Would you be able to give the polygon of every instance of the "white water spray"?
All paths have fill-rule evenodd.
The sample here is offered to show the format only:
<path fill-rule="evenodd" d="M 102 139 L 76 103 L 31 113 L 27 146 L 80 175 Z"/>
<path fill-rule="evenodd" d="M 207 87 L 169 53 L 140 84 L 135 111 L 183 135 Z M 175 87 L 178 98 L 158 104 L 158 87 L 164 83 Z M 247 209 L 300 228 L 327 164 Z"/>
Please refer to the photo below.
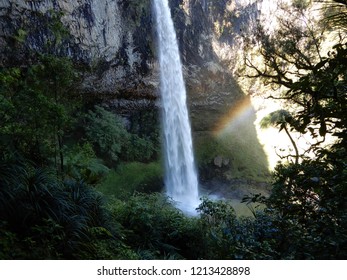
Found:
<path fill-rule="evenodd" d="M 168 3 L 168 0 L 154 0 L 154 4 L 158 37 L 158 44 L 161 86 L 162 112 L 163 131 L 164 137 L 165 173 L 165 184 L 168 196 L 177 202 L 177 207 L 187 213 L 193 213 L 199 203 L 197 174 L 194 161 L 191 132 L 191 130 L 186 102 L 186 91 L 183 76 L 176 35 Z"/>

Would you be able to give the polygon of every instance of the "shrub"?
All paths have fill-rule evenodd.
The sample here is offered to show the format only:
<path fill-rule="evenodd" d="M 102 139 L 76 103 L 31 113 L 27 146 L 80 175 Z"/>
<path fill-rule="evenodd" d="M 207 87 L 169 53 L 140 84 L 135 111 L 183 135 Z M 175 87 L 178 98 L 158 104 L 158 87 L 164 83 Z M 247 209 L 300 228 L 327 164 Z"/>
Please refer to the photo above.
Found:
<path fill-rule="evenodd" d="M 121 160 L 126 161 L 136 161 L 147 162 L 153 158 L 158 152 L 158 144 L 155 139 L 151 139 L 151 137 L 141 137 L 137 134 L 128 132 L 125 127 L 123 121 L 119 116 L 108 111 L 99 106 L 95 106 L 94 111 L 89 111 L 86 117 L 86 124 L 85 128 L 87 140 L 94 145 L 97 155 L 107 160 L 112 166 L 112 163 L 119 163 Z"/>
<path fill-rule="evenodd" d="M 107 159 L 110 161 L 118 162 L 123 149 L 128 145 L 129 141 L 129 135 L 124 126 L 120 117 L 106 110 L 99 106 L 95 106 L 93 111 L 90 110 L 86 116 L 86 122 L 87 122 L 85 127 L 87 139 L 92 143 L 93 143 L 98 155 Z"/>
<path fill-rule="evenodd" d="M 102 237 L 98 235 L 98 242 L 109 241 L 110 247 L 115 254 L 125 248 L 121 241 L 121 228 L 110 217 L 104 206 L 103 196 L 89 186 L 82 182 L 70 181 L 63 183 L 57 178 L 55 173 L 47 169 L 37 168 L 26 162 L 2 162 L 0 164 L 0 226 L 1 230 L 0 257 L 7 259 L 53 259 L 62 258 L 66 259 L 85 258 L 96 258 L 98 251 L 94 238 L 96 238 L 95 231 L 108 233 Z"/>
<path fill-rule="evenodd" d="M 142 259 L 162 259 L 166 258 L 177 259 L 181 259 L 187 256 L 194 258 L 198 258 L 196 253 L 199 249 L 199 230 L 197 226 L 196 220 L 185 216 L 184 214 L 174 207 L 166 197 L 158 193 L 152 194 L 138 194 L 132 197 L 126 202 L 118 201 L 117 205 L 112 206 L 115 219 L 119 221 L 127 232 L 126 239 L 126 243 L 139 254 Z"/>
<path fill-rule="evenodd" d="M 102 192 L 107 195 L 113 195 L 117 198 L 122 199 L 127 199 L 136 192 L 147 192 L 160 191 L 164 182 L 162 178 L 163 174 L 161 164 L 158 162 L 147 163 L 133 162 L 129 163 L 122 164 L 115 170 L 111 171 L 105 179 L 98 185 L 98 189 Z"/>
<path fill-rule="evenodd" d="M 95 185 L 101 181 L 109 172 L 109 168 L 104 165 L 102 160 L 97 158 L 90 143 L 87 142 L 82 145 L 76 145 L 70 148 L 66 153 L 64 170 L 67 177 L 73 179 L 77 181 L 83 181 L 91 185 Z"/>
<path fill-rule="evenodd" d="M 247 217 L 241 218 L 236 218 L 235 212 L 228 201 L 214 201 L 204 198 L 198 209 L 200 213 L 202 226 L 204 233 L 204 245 L 206 246 L 204 258 L 209 259 L 271 259 L 278 258 L 278 254 L 275 250 L 277 243 L 277 237 L 278 231 L 274 225 L 275 217 L 271 215 L 261 212 L 257 213 L 256 218 Z"/>

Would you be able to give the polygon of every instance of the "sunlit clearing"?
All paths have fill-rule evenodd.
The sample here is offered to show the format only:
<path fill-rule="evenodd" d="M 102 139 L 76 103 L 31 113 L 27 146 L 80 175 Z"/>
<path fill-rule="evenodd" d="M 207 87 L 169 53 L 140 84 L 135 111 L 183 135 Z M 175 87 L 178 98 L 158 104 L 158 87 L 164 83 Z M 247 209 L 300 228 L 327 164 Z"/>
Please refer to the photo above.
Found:
<path fill-rule="evenodd" d="M 293 146 L 287 134 L 282 130 L 280 132 L 278 127 L 270 127 L 265 129 L 260 127 L 260 123 L 263 118 L 270 113 L 283 108 L 279 102 L 278 102 L 260 97 L 252 97 L 251 99 L 252 105 L 256 112 L 256 121 L 254 122 L 257 132 L 257 136 L 259 141 L 263 146 L 264 151 L 267 156 L 270 170 L 272 170 L 281 159 L 285 161 L 290 160 L 294 161 L 294 157 L 285 158 L 289 155 L 295 156 L 295 154 Z M 313 143 L 323 139 L 320 137 L 319 139 L 315 139 L 308 133 L 302 134 L 291 130 L 291 135 L 295 142 L 299 151 L 299 155 L 303 155 L 305 152 L 305 156 L 312 157 L 313 153 L 306 153 Z M 326 136 L 326 146 L 333 142 L 334 138 Z"/>

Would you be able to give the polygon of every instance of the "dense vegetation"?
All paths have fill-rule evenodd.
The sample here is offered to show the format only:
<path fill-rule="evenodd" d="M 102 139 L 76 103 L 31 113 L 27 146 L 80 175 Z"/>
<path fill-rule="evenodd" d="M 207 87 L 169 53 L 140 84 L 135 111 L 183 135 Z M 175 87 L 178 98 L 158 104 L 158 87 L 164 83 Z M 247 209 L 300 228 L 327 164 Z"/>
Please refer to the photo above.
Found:
<path fill-rule="evenodd" d="M 68 58 L 50 54 L 35 54 L 28 66 L 0 68 L 0 259 L 345 259 L 347 255 L 347 209 L 346 134 L 347 115 L 346 106 L 347 45 L 344 40 L 347 2 L 335 1 L 342 4 L 330 4 L 324 24 L 329 33 L 339 31 L 340 39 L 327 54 L 322 55 L 317 34 L 284 21 L 278 34 L 268 35 L 260 26 L 258 32 L 259 51 L 264 63 L 260 67 L 247 58 L 249 77 L 261 79 L 269 85 L 282 87 L 281 95 L 272 98 L 283 99 L 288 106 L 266 118 L 263 123 L 277 126 L 289 135 L 294 131 L 301 133 L 309 132 L 315 141 L 304 154 L 287 155 L 273 173 L 273 190 L 269 199 L 254 193 L 243 199 L 252 210 L 255 216 L 238 218 L 228 201 L 213 201 L 203 198 L 196 217 L 187 217 L 174 207 L 172 202 L 159 192 L 162 186 L 159 135 L 155 115 L 140 113 L 132 119 L 133 127 L 126 127 L 123 119 L 99 104 L 93 106 L 80 95 L 76 86 L 79 70 Z M 265 203 L 265 209 L 259 211 L 251 205 L 255 202 Z M 304 11 L 307 7 L 300 5 L 291 8 L 298 13 Z M 153 129 L 148 130 L 141 125 L 145 120 Z M 329 135 L 333 136 L 331 142 L 324 141 Z"/>

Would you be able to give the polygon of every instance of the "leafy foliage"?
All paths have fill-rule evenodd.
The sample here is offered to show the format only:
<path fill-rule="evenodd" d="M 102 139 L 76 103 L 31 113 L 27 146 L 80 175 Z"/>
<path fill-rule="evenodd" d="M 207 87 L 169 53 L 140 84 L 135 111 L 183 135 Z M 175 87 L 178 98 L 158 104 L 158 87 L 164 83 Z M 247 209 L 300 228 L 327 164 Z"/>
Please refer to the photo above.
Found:
<path fill-rule="evenodd" d="M 60 168 L 63 164 L 63 136 L 73 125 L 74 121 L 72 117 L 78 105 L 78 97 L 74 94 L 72 86 L 76 76 L 71 61 L 61 58 L 50 56 L 42 56 L 39 61 L 35 64 L 23 69 L 17 68 L 1 69 L 0 74 L 0 117 L 2 121 L 0 128 L 0 145 L 3 150 L 8 150 L 17 151 L 36 161 L 46 161 L 48 157 L 52 157 L 58 166 L 58 157 L 60 161 Z"/>
<path fill-rule="evenodd" d="M 102 160 L 96 157 L 96 156 L 91 145 L 87 142 L 82 145 L 76 145 L 75 147 L 71 147 L 66 153 L 66 157 L 64 170 L 67 177 L 79 181 L 83 181 L 91 185 L 95 185 L 101 181 L 108 173 L 110 171 L 109 168 L 104 165 Z"/>
<path fill-rule="evenodd" d="M 113 196 L 119 199 L 126 200 L 130 197 L 135 193 L 139 192 L 144 193 L 156 192 L 161 191 L 163 184 L 163 172 L 162 167 L 160 162 L 145 163 L 137 162 L 126 163 L 120 164 L 116 170 L 112 170 L 96 187 L 103 193 L 107 195 Z"/>
<path fill-rule="evenodd" d="M 274 87 L 283 89 L 281 96 L 270 95 L 269 97 L 286 101 L 286 106 L 292 107 L 290 122 L 291 128 L 301 133 L 309 132 L 314 138 L 323 137 L 323 142 L 327 134 L 345 136 L 346 112 L 346 84 L 346 44 L 342 41 L 335 45 L 332 50 L 325 55 L 322 52 L 323 37 L 309 28 L 305 28 L 288 21 L 293 19 L 289 17 L 280 21 L 280 28 L 272 35 L 267 34 L 260 26 L 258 32 L 260 44 L 260 53 L 265 66 L 256 66 L 248 57 L 245 61 L 254 74 L 248 76 L 262 79 L 266 84 L 270 84 Z M 298 16 L 302 14 L 299 9 Z"/>
<path fill-rule="evenodd" d="M 94 144 L 99 154 L 106 156 L 111 160 L 118 161 L 123 148 L 124 149 L 126 145 L 129 140 L 129 135 L 124 126 L 121 119 L 117 116 L 99 106 L 95 106 L 94 111 L 89 111 L 86 117 L 86 121 L 87 123 L 85 128 L 86 132 L 87 138 L 90 142 Z"/>
<path fill-rule="evenodd" d="M 273 112 L 266 116 L 261 120 L 260 125 L 262 128 L 266 128 L 270 126 L 275 126 L 279 127 L 279 131 L 280 131 L 284 130 L 289 138 L 292 144 L 295 151 L 295 155 L 294 156 L 290 155 L 286 158 L 295 157 L 295 164 L 298 164 L 299 160 L 299 152 L 296 144 L 288 129 L 289 123 L 293 124 L 293 118 L 289 112 L 285 110 L 278 110 Z"/>
<path fill-rule="evenodd" d="M 205 241 L 207 245 L 207 249 L 205 252 L 207 259 L 274 259 L 278 258 L 278 254 L 275 250 L 278 231 L 274 226 L 274 222 L 275 218 L 270 215 L 266 215 L 261 212 L 257 213 L 257 218 L 236 218 L 235 212 L 228 201 L 212 201 L 205 198 L 202 202 L 198 209 L 200 213 L 202 226 L 205 234 Z"/>
<path fill-rule="evenodd" d="M 344 0 L 332 0 L 328 1 L 320 1 L 326 4 L 326 8 L 324 11 L 325 16 L 324 20 L 328 25 L 331 29 L 340 29 L 344 31 L 346 30 L 347 24 L 346 17 L 347 19 L 347 10 L 346 12 L 347 2 Z"/>
<path fill-rule="evenodd" d="M 30 65 L 0 70 L 0 259 L 345 259 L 347 255 L 346 174 L 346 103 L 347 45 L 343 38 L 326 54 L 322 52 L 323 32 L 315 32 L 323 25 L 296 25 L 289 17 L 280 20 L 281 28 L 269 36 L 262 27 L 258 29 L 259 49 L 264 63 L 258 67 L 249 56 L 245 62 L 253 72 L 249 77 L 260 78 L 268 85 L 281 91 L 281 95 L 269 97 L 285 100 L 286 107 L 271 114 L 263 120 L 263 125 L 273 125 L 285 130 L 290 138 L 291 132 L 309 133 L 315 141 L 308 150 L 313 156 L 295 154 L 296 162 L 284 162 L 278 165 L 273 175 L 273 191 L 268 199 L 259 194 L 248 196 L 243 199 L 249 206 L 260 201 L 267 205 L 263 211 L 251 207 L 254 217 L 237 217 L 229 201 L 212 201 L 203 197 L 195 217 L 186 217 L 163 195 L 157 192 L 162 184 L 162 170 L 157 162 L 149 162 L 158 156 L 158 129 L 146 129 L 153 125 L 153 115 L 134 116 L 131 128 L 126 128 L 121 117 L 98 106 L 81 118 L 77 111 L 82 108 L 74 87 L 76 72 L 70 60 L 50 55 L 41 55 Z M 53 39 L 46 44 L 55 52 L 66 34 L 60 20 L 61 15 L 52 13 L 52 22 L 48 26 Z M 343 30 L 346 4 L 341 0 L 336 13 L 335 7 L 329 11 L 330 28 Z M 211 144 L 201 151 L 201 163 L 207 164 L 225 148 Z M 302 18 L 309 7 L 309 1 L 294 1 L 294 5 L 287 12 Z M 148 1 L 123 3 L 131 8 L 131 17 L 146 13 Z M 20 44 L 31 34 L 20 28 L 14 39 Z M 117 169 L 112 171 L 106 165 L 117 165 Z M 328 136 L 333 140 L 329 144 L 325 141 Z M 105 193 L 99 193 L 92 185 Z"/>
<path fill-rule="evenodd" d="M 94 258 L 99 255 L 98 248 L 94 243 L 93 238 L 97 238 L 97 242 L 101 243 L 107 240 L 115 255 L 127 249 L 120 240 L 120 228 L 111 219 L 105 208 L 102 196 L 93 189 L 82 182 L 72 181 L 61 182 L 52 172 L 46 169 L 37 168 L 28 163 L 15 161 L 11 162 L 1 162 L 0 171 L 2 175 L 0 181 L 0 194 L 1 202 L 0 207 L 1 251 L 0 257 L 8 259 L 68 259 L 81 257 Z"/>
<path fill-rule="evenodd" d="M 295 21 L 289 23 L 289 18 L 280 20 L 281 27 L 272 35 L 268 34 L 260 27 L 258 35 L 260 40 L 260 54 L 264 62 L 263 66 L 257 66 L 251 60 L 247 60 L 247 64 L 254 74 L 248 76 L 259 78 L 272 87 L 281 89 L 281 93 L 278 97 L 271 94 L 269 97 L 284 101 L 284 106 L 291 109 L 277 111 L 263 120 L 263 124 L 274 124 L 281 129 L 285 129 L 295 148 L 295 142 L 290 136 L 289 131 L 295 131 L 302 134 L 309 133 L 314 140 L 303 155 L 299 155 L 296 148 L 296 163 L 282 163 L 278 165 L 274 173 L 274 188 L 271 196 L 267 201 L 268 210 L 281 218 L 275 222 L 280 232 L 279 236 L 290 236 L 290 244 L 283 239 L 277 249 L 281 258 L 310 259 L 340 259 L 346 257 L 346 215 L 344 210 L 346 206 L 346 123 L 346 73 L 347 45 L 342 36 L 327 54 L 323 54 L 323 30 L 318 30 L 317 24 L 314 30 L 308 22 L 305 26 L 295 25 Z M 294 7 L 299 15 L 303 15 L 303 10 L 308 7 Z M 338 16 L 344 16 L 343 12 Z"/>
<path fill-rule="evenodd" d="M 151 159 L 156 152 L 156 144 L 151 138 L 142 138 L 137 134 L 128 132 L 121 117 L 99 106 L 95 106 L 94 111 L 90 110 L 86 116 L 86 122 L 85 129 L 87 138 L 90 143 L 93 143 L 99 157 L 105 158 L 110 162 L 118 162 L 121 160 L 136 161 L 147 161 Z"/>
<path fill-rule="evenodd" d="M 120 202 L 113 210 L 115 217 L 127 231 L 126 241 L 139 255 L 143 259 L 181 259 L 185 257 L 192 258 L 196 258 L 199 256 L 195 253 L 199 250 L 199 242 L 201 236 L 196 221 L 185 216 L 178 210 L 162 195 L 157 193 L 149 195 L 139 194 L 132 197 L 126 202 Z"/>
<path fill-rule="evenodd" d="M 298 251 L 294 258 L 309 258 L 340 259 L 346 256 L 345 250 L 347 237 L 346 225 L 347 221 L 345 212 L 346 202 L 346 183 L 345 154 L 342 159 L 337 158 L 335 152 L 328 151 L 323 158 L 315 160 L 305 160 L 299 165 L 279 165 L 276 170 L 275 175 L 275 181 L 273 193 L 268 202 L 269 208 L 279 212 L 283 224 L 291 224 L 300 229 L 298 236 L 296 237 L 298 244 L 296 248 Z"/>

